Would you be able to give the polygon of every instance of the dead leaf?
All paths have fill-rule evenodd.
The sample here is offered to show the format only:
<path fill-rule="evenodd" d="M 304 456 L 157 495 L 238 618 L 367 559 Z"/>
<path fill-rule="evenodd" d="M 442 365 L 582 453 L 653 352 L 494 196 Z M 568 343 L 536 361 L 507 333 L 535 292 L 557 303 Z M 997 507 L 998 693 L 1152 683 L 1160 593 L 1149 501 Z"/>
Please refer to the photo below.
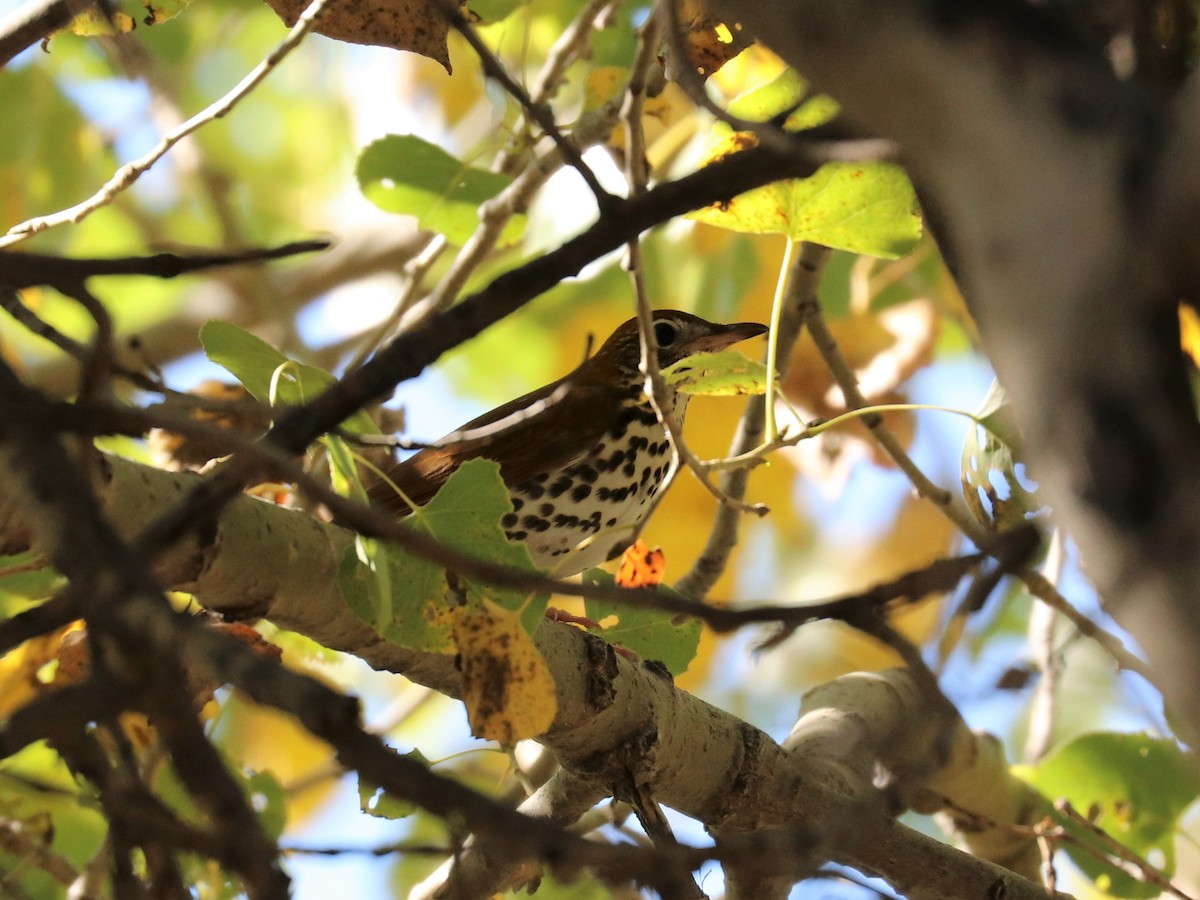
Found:
<path fill-rule="evenodd" d="M 450 73 L 451 67 L 447 43 L 449 25 L 438 0 L 383 0 L 369 4 L 345 0 L 334 0 L 323 12 L 315 24 L 314 31 L 334 39 L 352 43 L 387 47 L 413 52 L 437 61 Z M 268 4 L 288 27 L 292 27 L 309 4 L 306 0 L 267 0 Z M 466 3 L 460 3 L 461 11 Z"/>

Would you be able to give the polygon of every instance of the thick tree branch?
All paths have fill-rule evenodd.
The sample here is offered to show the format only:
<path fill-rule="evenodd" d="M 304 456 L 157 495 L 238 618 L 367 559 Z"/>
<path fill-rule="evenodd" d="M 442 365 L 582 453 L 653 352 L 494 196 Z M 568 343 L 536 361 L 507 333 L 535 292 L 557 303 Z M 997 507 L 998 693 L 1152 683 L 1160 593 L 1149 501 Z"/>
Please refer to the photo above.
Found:
<path fill-rule="evenodd" d="M 649 667 L 627 660 L 598 638 L 557 623 L 544 622 L 534 636 L 555 680 L 559 714 L 543 741 L 569 770 L 592 784 L 610 784 L 630 778 L 653 786 L 657 800 L 723 831 L 716 857 L 730 862 L 745 861 L 775 841 L 877 873 L 925 898 L 982 894 L 993 881 L 1004 878 L 1011 896 L 1039 896 L 1040 888 L 907 830 L 880 813 L 848 834 L 826 830 L 827 821 L 843 821 L 846 799 L 841 781 L 814 777 L 811 754 L 790 754 L 756 729 L 680 690 Z M 215 531 L 158 559 L 157 573 L 164 583 L 195 593 L 213 609 L 266 616 L 279 626 L 304 633 L 324 645 L 356 654 L 377 668 L 391 670 L 455 696 L 460 678 L 451 655 L 420 652 L 386 643 L 349 611 L 337 588 L 337 573 L 351 545 L 352 535 L 297 513 L 241 496 L 230 507 Z M 375 738 L 358 737 L 354 704 L 305 679 L 263 661 L 189 620 L 165 620 L 163 607 L 139 603 L 136 621 L 177 657 L 232 682 L 257 701 L 275 705 L 298 716 L 307 728 L 339 749 L 339 762 L 442 815 L 457 810 L 500 856 L 565 854 L 560 838 L 504 818 L 471 792 L 450 794 L 442 778 L 428 784 L 406 760 L 402 770 Z M 127 530 L 175 502 L 185 484 L 199 479 L 189 473 L 169 473 L 110 459 L 99 491 L 108 517 Z M 646 871 L 624 857 L 581 856 L 572 848 L 568 858 L 643 877 Z M 20 534 L 20 511 L 0 502 L 0 521 Z M 810 857 L 793 855 L 780 874 L 799 878 Z M 710 854 L 681 848 L 673 859 L 693 865 Z M 914 867 L 913 860 L 943 859 L 944 866 Z M 82 701 L 77 714 L 95 709 L 92 699 Z M 895 721 L 919 721 L 922 717 L 898 713 Z M 930 590 L 927 581 L 900 591 Z"/>

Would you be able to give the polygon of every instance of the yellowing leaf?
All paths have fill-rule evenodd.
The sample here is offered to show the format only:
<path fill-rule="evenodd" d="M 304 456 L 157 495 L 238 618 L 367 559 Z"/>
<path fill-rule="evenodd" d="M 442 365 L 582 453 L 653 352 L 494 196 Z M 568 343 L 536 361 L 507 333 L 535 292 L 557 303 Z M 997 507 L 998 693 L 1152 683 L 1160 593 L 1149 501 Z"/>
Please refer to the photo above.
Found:
<path fill-rule="evenodd" d="M 1195 365 L 1200 366 L 1200 317 L 1193 306 L 1186 304 L 1180 304 L 1179 311 L 1181 338 L 1181 346 L 1184 351 L 1192 360 Z"/>
<path fill-rule="evenodd" d="M 902 170 L 888 163 L 834 163 L 825 165 L 808 178 L 779 181 L 691 214 L 692 218 L 732 230 L 758 234 L 775 233 L 836 248 L 888 258 L 900 257 L 911 250 L 920 238 L 921 228 L 914 190 Z M 827 96 L 807 97 L 807 84 L 790 69 L 768 84 L 746 93 L 730 104 L 730 113 L 756 122 L 787 114 L 786 127 L 790 130 L 807 129 L 830 119 L 838 108 Z M 757 144 L 757 137 L 751 132 L 735 132 L 719 123 L 704 157 L 707 164 Z"/>
<path fill-rule="evenodd" d="M 82 627 L 82 623 L 73 623 L 47 634 L 32 638 L 0 657 L 0 719 L 6 718 L 33 699 L 48 688 L 38 677 L 39 670 L 48 663 L 57 660 L 60 648 L 66 636 Z"/>
<path fill-rule="evenodd" d="M 129 32 L 136 28 L 136 23 L 133 18 L 124 12 L 114 11 L 110 17 L 97 8 L 89 8 L 78 13 L 71 21 L 66 28 L 74 34 L 87 37 L 96 36 L 107 36 Z"/>
<path fill-rule="evenodd" d="M 684 394 L 713 396 L 760 395 L 766 391 L 766 367 L 761 363 L 751 360 L 738 350 L 728 349 L 718 352 L 696 354 L 674 364 L 663 371 L 665 381 Z"/>
<path fill-rule="evenodd" d="M 518 614 L 485 600 L 479 606 L 455 608 L 451 614 L 454 638 L 460 652 L 464 699 L 473 734 L 511 746 L 522 739 L 535 737 L 549 730 L 557 711 L 555 685 L 545 661 L 522 625 Z"/>

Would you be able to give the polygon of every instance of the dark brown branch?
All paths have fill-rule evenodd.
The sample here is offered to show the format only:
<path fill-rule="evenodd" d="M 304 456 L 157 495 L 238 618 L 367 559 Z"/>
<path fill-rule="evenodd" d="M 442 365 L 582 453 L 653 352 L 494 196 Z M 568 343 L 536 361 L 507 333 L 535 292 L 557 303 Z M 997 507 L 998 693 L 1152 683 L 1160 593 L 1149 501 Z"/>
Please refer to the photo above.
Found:
<path fill-rule="evenodd" d="M 369 361 L 308 404 L 285 415 L 265 439 L 287 452 L 297 453 L 360 408 L 383 399 L 398 384 L 417 375 L 449 349 L 474 336 L 565 279 L 578 274 L 585 265 L 628 242 L 633 236 L 679 215 L 779 179 L 810 175 L 818 165 L 804 149 L 808 144 L 797 142 L 795 154 L 782 155 L 761 147 L 737 153 L 699 171 L 621 203 L 602 216 L 590 229 L 553 251 L 495 279 L 486 288 L 394 340 Z M 147 527 L 138 544 L 154 553 L 172 544 L 200 524 L 211 520 L 254 474 L 254 463 L 236 459 L 193 492 L 176 510 Z"/>
<path fill-rule="evenodd" d="M 4 67 L 17 55 L 67 25 L 76 14 L 95 4 L 86 0 L 31 0 L 0 20 L 0 68 Z"/>
<path fill-rule="evenodd" d="M 40 285 L 59 287 L 79 282 L 87 278 L 105 276 L 143 276 L 167 279 L 221 267 L 259 263 L 327 249 L 332 242 L 322 239 L 295 242 L 272 248 L 259 248 L 240 251 L 188 254 L 162 253 L 153 255 L 111 258 L 69 258 L 18 251 L 0 251 L 0 283 L 17 289 Z"/>

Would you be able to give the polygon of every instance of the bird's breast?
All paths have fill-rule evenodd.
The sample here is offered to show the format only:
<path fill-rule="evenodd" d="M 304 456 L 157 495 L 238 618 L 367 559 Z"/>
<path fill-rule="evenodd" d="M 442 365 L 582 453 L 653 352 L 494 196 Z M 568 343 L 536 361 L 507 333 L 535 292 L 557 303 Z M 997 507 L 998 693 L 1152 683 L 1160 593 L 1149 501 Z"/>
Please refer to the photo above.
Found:
<path fill-rule="evenodd" d="M 556 471 L 543 473 L 510 488 L 514 510 L 501 521 L 508 538 L 525 543 L 535 564 L 560 576 L 575 574 L 619 555 L 632 541 L 638 527 L 650 510 L 652 500 L 674 469 L 675 459 L 669 440 L 650 404 L 643 398 L 625 405 L 598 443 L 583 456 Z M 675 401 L 673 415 L 681 423 L 687 397 L 682 396 Z"/>

